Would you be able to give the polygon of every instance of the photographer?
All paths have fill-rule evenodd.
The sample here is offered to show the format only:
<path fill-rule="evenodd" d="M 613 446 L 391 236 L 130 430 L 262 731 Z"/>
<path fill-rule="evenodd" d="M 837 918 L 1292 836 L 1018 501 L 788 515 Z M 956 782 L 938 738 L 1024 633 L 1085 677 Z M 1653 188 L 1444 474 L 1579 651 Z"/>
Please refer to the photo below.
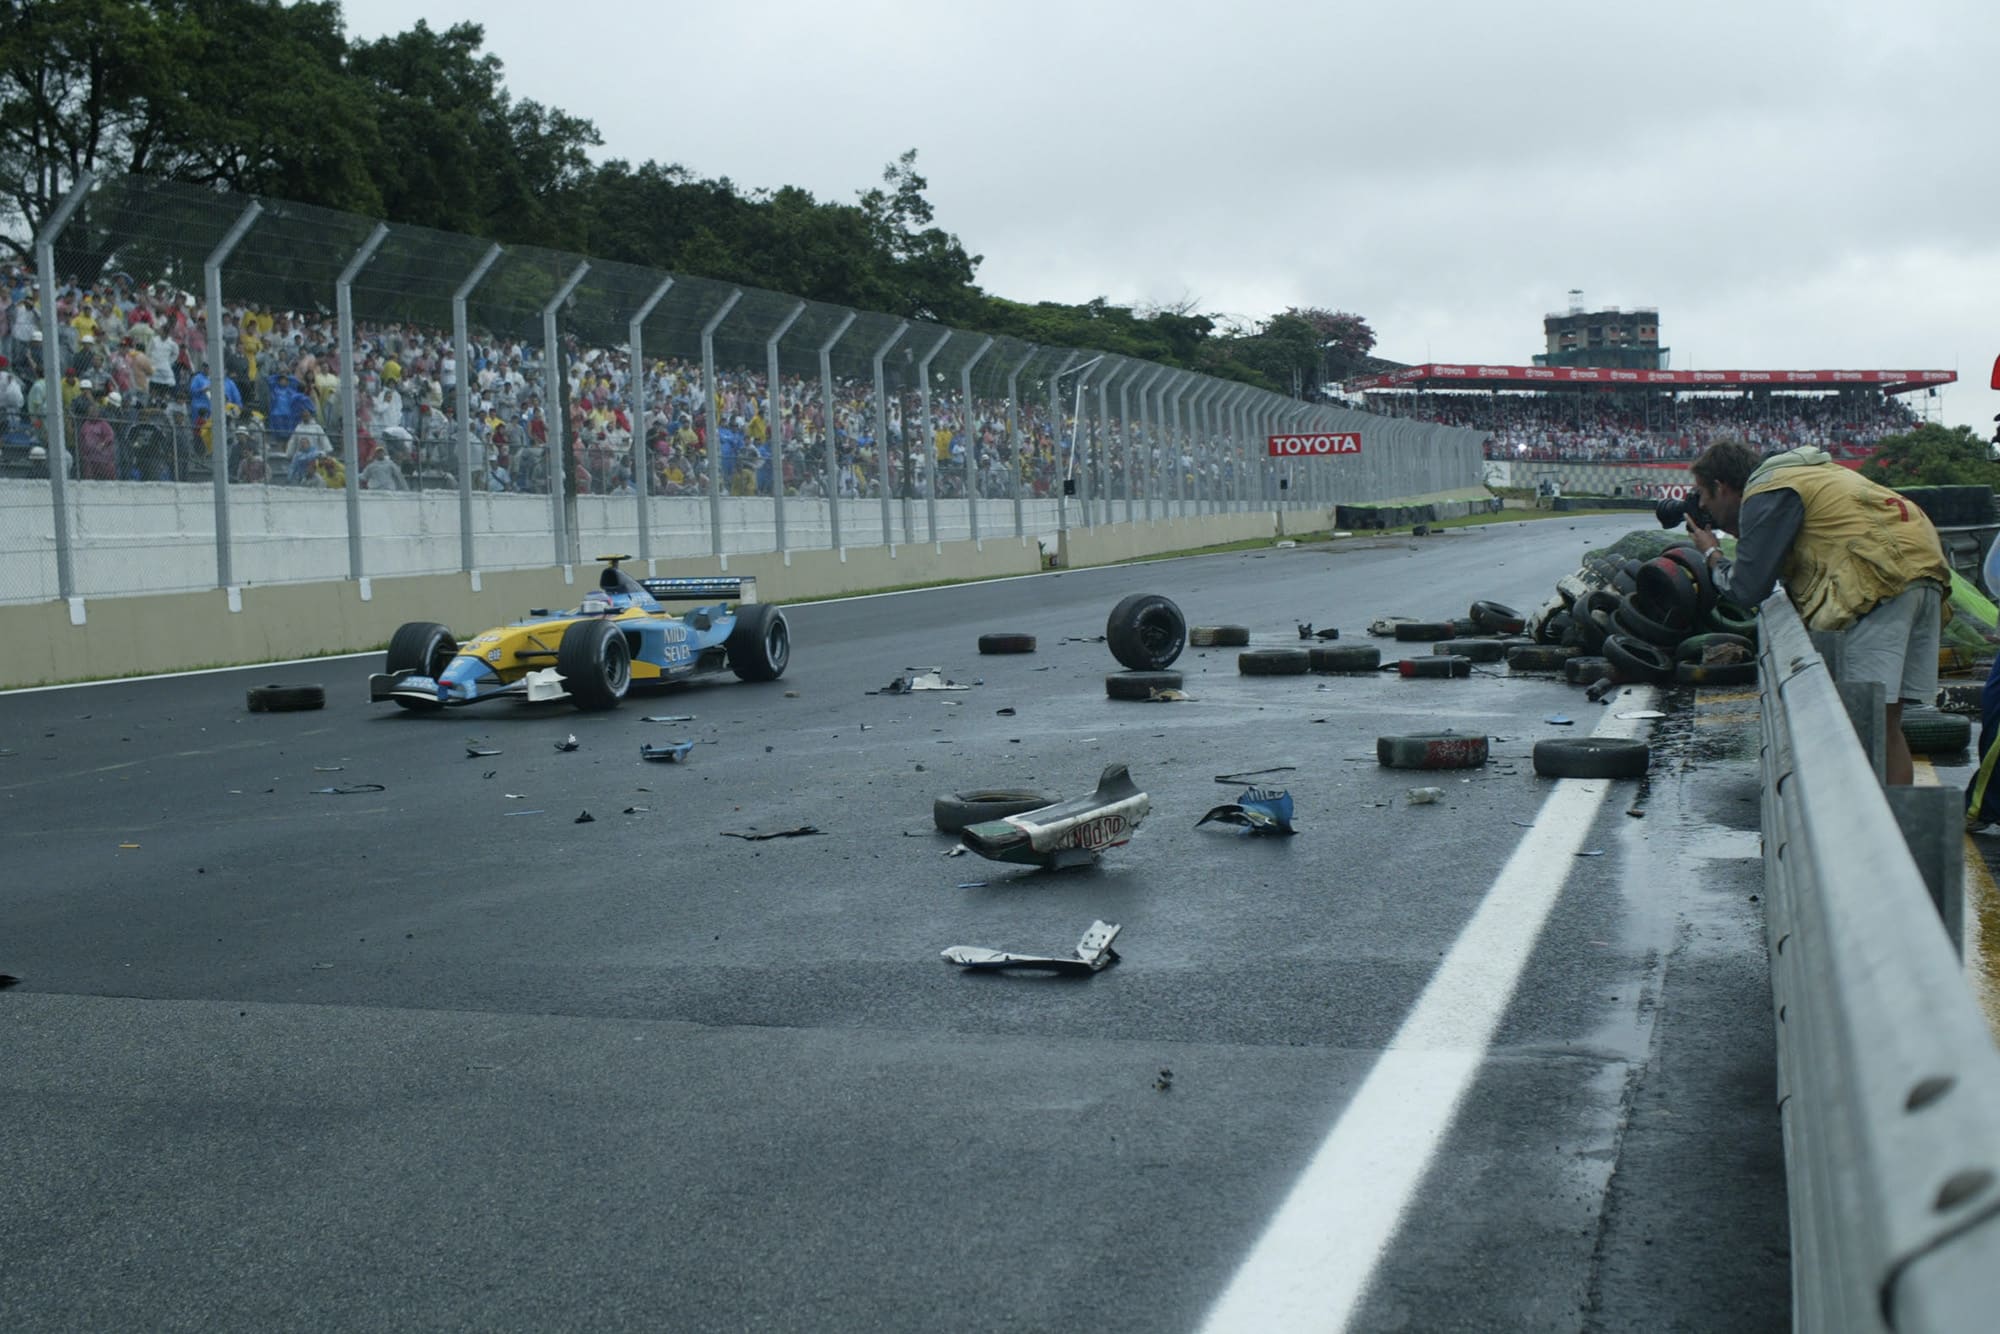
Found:
<path fill-rule="evenodd" d="M 1883 683 L 1887 705 L 1886 783 L 1910 785 L 1914 766 L 1900 727 L 1903 703 L 1928 704 L 1936 697 L 1941 595 L 1951 576 L 1937 533 L 1923 512 L 1901 496 L 1832 461 L 1827 452 L 1807 446 L 1759 459 L 1739 441 L 1721 441 L 1709 446 L 1690 468 L 1704 515 L 1689 510 L 1688 530 L 1706 560 L 1719 595 L 1748 608 L 1764 601 L 1779 578 L 1809 630 L 1845 632 L 1842 679 Z M 1713 527 L 1738 534 L 1736 560 L 1722 558 Z"/>

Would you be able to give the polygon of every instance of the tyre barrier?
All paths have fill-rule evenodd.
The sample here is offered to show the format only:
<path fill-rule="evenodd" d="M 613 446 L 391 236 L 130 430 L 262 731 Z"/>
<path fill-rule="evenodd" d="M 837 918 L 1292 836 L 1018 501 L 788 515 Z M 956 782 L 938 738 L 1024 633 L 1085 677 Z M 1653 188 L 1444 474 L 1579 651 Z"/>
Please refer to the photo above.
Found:
<path fill-rule="evenodd" d="M 1454 637 L 1455 627 L 1449 622 L 1413 621 L 1400 621 L 1393 626 L 1392 637 L 1399 642 L 1424 642 L 1441 640 Z"/>
<path fill-rule="evenodd" d="M 1611 665 L 1607 659 L 1601 656 L 1580 655 L 1566 660 L 1562 666 L 1564 678 L 1569 684 L 1587 686 L 1612 673 Z"/>
<path fill-rule="evenodd" d="M 1485 633 L 1497 635 L 1510 635 L 1522 633 L 1527 621 L 1521 611 L 1493 601 L 1476 601 L 1471 606 L 1468 617 Z"/>
<path fill-rule="evenodd" d="M 1437 641 L 1433 646 L 1433 653 L 1440 655 L 1454 655 L 1463 656 L 1476 663 L 1489 663 L 1502 661 L 1509 647 L 1500 639 L 1476 638 L 1472 639 L 1452 639 Z"/>
<path fill-rule="evenodd" d="M 1398 664 L 1399 674 L 1406 679 L 1419 678 L 1465 678 L 1470 676 L 1472 667 L 1471 659 L 1458 655 L 1434 655 L 1403 659 Z"/>
<path fill-rule="evenodd" d="M 1641 640 L 1614 633 L 1605 640 L 1603 654 L 1610 662 L 1616 675 L 1625 680 L 1658 684 L 1673 682 L 1675 665 L 1666 650 Z"/>
<path fill-rule="evenodd" d="M 1561 670 L 1564 662 L 1579 655 L 1576 649 L 1563 646 L 1541 645 L 1525 645 L 1512 648 L 1504 655 L 1509 672 L 1556 672 Z"/>
<path fill-rule="evenodd" d="M 1248 627 L 1238 625 L 1192 626 L 1188 631 L 1188 644 L 1193 647 L 1243 646 L 1248 644 L 1250 633 Z"/>
<path fill-rule="evenodd" d="M 1037 642 L 1035 636 L 1023 633 L 1005 632 L 981 634 L 976 642 L 979 654 L 1019 654 L 1036 652 Z"/>

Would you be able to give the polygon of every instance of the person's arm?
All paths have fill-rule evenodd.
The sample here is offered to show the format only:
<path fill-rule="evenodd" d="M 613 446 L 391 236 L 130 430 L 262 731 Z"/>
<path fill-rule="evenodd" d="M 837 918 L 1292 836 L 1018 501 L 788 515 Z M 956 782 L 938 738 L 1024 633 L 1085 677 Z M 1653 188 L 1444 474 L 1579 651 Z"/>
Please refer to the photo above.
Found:
<path fill-rule="evenodd" d="M 1719 595 L 1747 609 L 1753 609 L 1773 592 L 1784 558 L 1803 525 L 1804 507 L 1796 492 L 1786 487 L 1746 498 L 1742 505 L 1735 559 L 1729 560 L 1716 548 L 1707 557 L 1712 578 Z"/>

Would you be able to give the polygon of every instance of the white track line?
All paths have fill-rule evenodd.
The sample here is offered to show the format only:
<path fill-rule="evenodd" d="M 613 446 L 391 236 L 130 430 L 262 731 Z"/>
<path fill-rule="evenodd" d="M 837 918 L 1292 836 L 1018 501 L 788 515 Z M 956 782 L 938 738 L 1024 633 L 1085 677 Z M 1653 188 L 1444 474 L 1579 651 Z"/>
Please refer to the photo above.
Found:
<path fill-rule="evenodd" d="M 1607 795 L 1621 785 L 1611 781 L 1566 780 L 1552 794 L 1410 1012 L 1211 1311 L 1203 1328 L 1209 1334 L 1287 1334 L 1345 1329 L 1452 1124 L 1458 1106 L 1473 1082 L 1549 915 Z M 1619 720 L 1608 708 L 1594 736 L 1633 737 L 1649 725 L 1645 720 Z M 1656 691 L 1641 688 L 1618 698 L 1618 711 L 1655 708 Z"/>

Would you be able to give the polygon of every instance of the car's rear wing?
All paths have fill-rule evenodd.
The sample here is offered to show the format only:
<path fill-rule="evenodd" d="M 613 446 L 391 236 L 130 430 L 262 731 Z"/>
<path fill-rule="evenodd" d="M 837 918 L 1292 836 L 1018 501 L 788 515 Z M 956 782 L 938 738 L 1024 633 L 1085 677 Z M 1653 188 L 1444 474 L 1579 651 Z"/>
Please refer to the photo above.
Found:
<path fill-rule="evenodd" d="M 758 601 L 755 576 L 718 576 L 712 577 L 645 578 L 639 581 L 646 591 L 663 602 L 699 602 L 707 600 L 724 600 L 746 605 L 754 604 Z"/>

